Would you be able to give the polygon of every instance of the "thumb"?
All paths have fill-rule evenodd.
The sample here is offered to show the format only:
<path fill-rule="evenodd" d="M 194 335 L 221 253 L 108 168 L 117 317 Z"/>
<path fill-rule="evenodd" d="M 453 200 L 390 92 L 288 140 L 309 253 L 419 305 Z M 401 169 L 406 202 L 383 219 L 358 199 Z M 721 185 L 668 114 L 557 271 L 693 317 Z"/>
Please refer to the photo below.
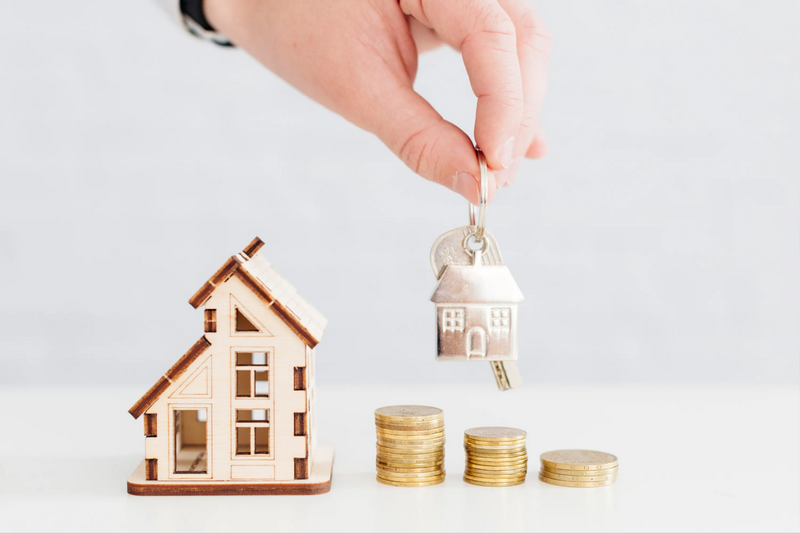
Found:
<path fill-rule="evenodd" d="M 373 122 L 369 128 L 410 168 L 425 179 L 438 183 L 460 194 L 475 205 L 479 202 L 479 184 L 480 171 L 476 153 L 469 136 L 453 124 L 445 120 L 432 108 L 430 104 L 410 87 L 399 87 L 394 92 L 384 95 L 376 107 Z M 496 188 L 495 174 L 489 171 L 489 202 L 493 198 Z"/>

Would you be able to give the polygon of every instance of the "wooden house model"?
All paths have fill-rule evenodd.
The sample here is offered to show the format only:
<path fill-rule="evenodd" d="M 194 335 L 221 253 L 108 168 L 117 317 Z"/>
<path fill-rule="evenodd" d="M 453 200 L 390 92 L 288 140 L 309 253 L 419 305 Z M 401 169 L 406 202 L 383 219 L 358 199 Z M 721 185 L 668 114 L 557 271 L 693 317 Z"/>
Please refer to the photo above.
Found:
<path fill-rule="evenodd" d="M 144 495 L 229 494 L 319 494 L 330 490 L 333 458 L 332 448 L 317 444 L 315 433 L 314 390 L 314 352 L 328 321 L 289 284 L 259 252 L 263 242 L 256 237 L 242 252 L 233 256 L 188 300 L 194 308 L 204 307 L 204 335 L 128 410 L 134 418 L 144 418 L 145 459 L 128 480 L 128 493 Z"/>
<path fill-rule="evenodd" d="M 507 267 L 502 265 L 483 265 L 478 252 L 478 257 L 472 265 L 450 265 L 446 267 L 435 288 L 431 299 L 435 304 L 438 342 L 437 360 L 474 361 L 505 361 L 517 359 L 517 306 L 524 298 Z"/>

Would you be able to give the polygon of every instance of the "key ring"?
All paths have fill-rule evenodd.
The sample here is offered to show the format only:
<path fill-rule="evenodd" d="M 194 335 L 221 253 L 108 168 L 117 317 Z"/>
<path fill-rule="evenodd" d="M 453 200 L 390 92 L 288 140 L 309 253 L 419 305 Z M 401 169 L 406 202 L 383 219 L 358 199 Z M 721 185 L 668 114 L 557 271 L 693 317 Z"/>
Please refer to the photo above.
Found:
<path fill-rule="evenodd" d="M 486 214 L 488 202 L 488 169 L 485 156 L 479 148 L 476 149 L 480 169 L 479 192 L 479 209 L 477 225 L 475 235 L 476 243 L 481 243 L 483 240 L 485 228 Z M 470 226 L 476 226 L 476 206 L 469 202 L 469 208 Z"/>

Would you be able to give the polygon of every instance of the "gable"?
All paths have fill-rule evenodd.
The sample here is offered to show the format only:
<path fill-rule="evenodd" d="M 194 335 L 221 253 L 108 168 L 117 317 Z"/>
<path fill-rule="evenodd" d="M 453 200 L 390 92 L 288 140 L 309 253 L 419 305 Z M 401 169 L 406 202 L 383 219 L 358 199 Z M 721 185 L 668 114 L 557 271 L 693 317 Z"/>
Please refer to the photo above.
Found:
<path fill-rule="evenodd" d="M 231 335 L 247 335 L 274 336 L 261 320 L 257 318 L 256 313 L 252 312 L 232 293 L 230 295 L 230 310 L 231 320 L 230 329 Z"/>
<path fill-rule="evenodd" d="M 284 321 L 307 346 L 314 348 L 320 341 L 328 320 L 313 306 L 264 258 L 257 253 L 264 244 L 257 236 L 242 252 L 233 256 L 190 298 L 189 302 L 194 308 L 198 308 L 208 300 L 217 288 L 234 276 L 240 280 Z"/>

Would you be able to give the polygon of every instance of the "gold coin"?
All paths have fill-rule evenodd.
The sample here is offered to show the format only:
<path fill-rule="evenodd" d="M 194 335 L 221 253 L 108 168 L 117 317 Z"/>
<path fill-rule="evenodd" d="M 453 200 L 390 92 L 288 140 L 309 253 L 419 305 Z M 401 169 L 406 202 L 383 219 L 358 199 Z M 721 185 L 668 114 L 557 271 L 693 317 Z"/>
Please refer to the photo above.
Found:
<path fill-rule="evenodd" d="M 380 463 L 385 463 L 393 465 L 415 464 L 420 463 L 441 463 L 444 459 L 444 453 L 430 457 L 421 457 L 414 455 L 394 455 L 390 457 L 383 454 L 376 454 L 375 460 Z"/>
<path fill-rule="evenodd" d="M 527 453 L 526 451 L 510 453 L 489 453 L 479 452 L 472 450 L 466 450 L 466 457 L 471 459 L 472 458 L 479 460 L 493 460 L 504 461 L 527 458 Z"/>
<path fill-rule="evenodd" d="M 607 481 L 599 482 L 584 482 L 586 483 L 567 481 L 563 481 L 546 477 L 540 474 L 539 476 L 539 480 L 549 484 L 567 487 L 586 488 L 591 488 L 607 486 L 612 484 L 615 482 L 616 478 Z"/>
<path fill-rule="evenodd" d="M 376 430 L 380 429 L 399 432 L 418 431 L 433 431 L 438 430 L 443 431 L 445 426 L 443 421 L 435 423 L 425 423 L 402 425 L 404 424 L 396 424 L 382 423 L 375 421 Z"/>
<path fill-rule="evenodd" d="M 469 460 L 465 460 L 465 464 L 473 466 L 482 469 L 507 469 L 518 468 L 527 466 L 527 461 L 516 461 L 512 463 L 503 463 L 499 462 L 493 463 L 482 463 Z"/>
<path fill-rule="evenodd" d="M 487 482 L 471 479 L 466 476 L 462 479 L 467 483 L 480 486 L 493 487 L 506 487 L 519 485 L 525 482 L 524 478 L 517 480 L 509 482 Z"/>
<path fill-rule="evenodd" d="M 397 406 L 390 406 L 379 408 L 375 410 L 375 419 L 381 421 L 395 424 L 398 423 L 413 423 L 427 421 L 435 421 L 443 418 L 443 411 L 438 408 L 426 406 L 408 405 L 401 405 Z"/>
<path fill-rule="evenodd" d="M 440 479 L 428 482 L 398 482 L 390 480 L 383 479 L 379 476 L 376 476 L 377 481 L 383 484 L 388 485 L 400 487 L 423 487 L 436 485 L 440 484 L 444 481 L 445 477 L 443 474 Z"/>
<path fill-rule="evenodd" d="M 488 440 L 492 441 L 525 439 L 526 435 L 526 431 L 518 429 L 503 427 L 480 427 L 468 429 L 464 433 L 466 438 L 468 437 L 480 440 Z"/>
<path fill-rule="evenodd" d="M 396 442 L 378 438 L 376 444 L 388 449 L 399 450 L 415 450 L 422 453 L 435 451 L 444 447 L 444 440 L 437 442 L 427 443 L 429 442 L 419 443 L 412 442 L 410 443 L 399 441 Z"/>
<path fill-rule="evenodd" d="M 428 482 L 437 480 L 445 475 L 445 471 L 441 469 L 441 471 L 434 473 L 419 475 L 413 474 L 403 475 L 393 474 L 382 472 L 378 472 L 376 475 L 382 479 L 397 482 L 401 482 L 405 483 L 409 482 L 413 483 L 422 482 Z"/>
<path fill-rule="evenodd" d="M 444 468 L 444 463 L 442 462 L 437 463 L 420 465 L 408 465 L 386 464 L 382 464 L 376 463 L 376 469 L 388 471 L 395 471 L 399 473 L 401 472 L 412 473 L 429 472 Z"/>
<path fill-rule="evenodd" d="M 388 436 L 404 437 L 409 436 L 423 436 L 427 435 L 436 436 L 444 435 L 444 427 L 421 430 L 391 430 L 380 427 L 376 427 L 376 434 L 382 434 Z"/>
<path fill-rule="evenodd" d="M 512 454 L 487 454 L 466 450 L 465 456 L 468 460 L 472 460 L 490 462 L 510 462 L 526 460 L 528 459 L 527 452 L 516 453 Z"/>
<path fill-rule="evenodd" d="M 431 452 L 426 452 L 424 453 L 412 450 L 402 449 L 397 450 L 392 448 L 385 448 L 376 444 L 377 456 L 386 458 L 387 459 L 393 459 L 414 458 L 422 460 L 432 460 L 444 458 L 444 448 L 442 447 Z"/>
<path fill-rule="evenodd" d="M 482 467 L 479 465 L 474 465 L 468 464 L 463 467 L 469 470 L 473 470 L 476 472 L 483 472 L 488 475 L 494 473 L 502 474 L 505 473 L 513 474 L 521 472 L 527 472 L 528 469 L 527 465 L 523 465 L 517 468 L 506 466 L 498 466 Z"/>
<path fill-rule="evenodd" d="M 376 436 L 383 439 L 400 441 L 404 442 L 429 441 L 434 441 L 445 438 L 444 432 L 429 434 L 418 435 L 412 434 L 388 434 L 380 432 L 376 432 Z"/>
<path fill-rule="evenodd" d="M 380 456 L 376 456 L 376 463 L 387 466 L 398 467 L 416 467 L 416 468 L 428 466 L 432 466 L 443 463 L 444 459 L 443 455 L 439 457 L 419 459 L 419 458 L 412 456 L 405 458 L 400 458 Z"/>
<path fill-rule="evenodd" d="M 616 479 L 617 475 L 616 473 L 608 475 L 595 475 L 591 476 L 587 475 L 576 476 L 564 475 L 558 474 L 544 470 L 540 470 L 540 475 L 547 478 L 565 481 L 579 482 L 579 483 L 607 481 Z"/>
<path fill-rule="evenodd" d="M 543 472 L 552 473 L 569 476 L 579 476 L 583 477 L 588 476 L 597 476 L 617 474 L 618 472 L 618 467 L 608 468 L 610 469 L 584 470 L 555 469 L 544 466 L 546 465 L 541 465 L 541 469 Z"/>
<path fill-rule="evenodd" d="M 506 441 L 500 442 L 478 441 L 470 439 L 464 439 L 463 443 L 465 447 L 479 447 L 495 449 L 518 448 L 525 448 L 526 444 L 525 440 L 514 443 Z"/>
<path fill-rule="evenodd" d="M 376 469 L 378 472 L 399 473 L 429 473 L 442 471 L 444 467 L 443 463 L 437 465 L 422 467 L 403 467 L 380 465 L 376 465 Z"/>
<path fill-rule="evenodd" d="M 468 463 L 489 466 L 499 466 L 506 465 L 515 466 L 523 464 L 527 464 L 527 457 L 524 456 L 516 458 L 508 458 L 504 461 L 498 461 L 486 460 L 483 458 L 477 457 L 467 456 L 465 460 Z"/>
<path fill-rule="evenodd" d="M 412 480 L 428 480 L 422 478 L 428 478 L 438 476 L 444 473 L 445 471 L 443 466 L 426 472 L 394 472 L 394 471 L 378 469 L 376 473 L 387 479 Z"/>
<path fill-rule="evenodd" d="M 444 456 L 444 447 L 442 446 L 432 448 L 429 450 L 418 450 L 403 448 L 385 447 L 376 443 L 377 454 L 380 455 L 384 454 L 391 457 L 397 456 L 401 458 L 410 456 L 425 459 L 430 459 L 439 456 Z"/>
<path fill-rule="evenodd" d="M 466 470 L 465 469 L 464 475 L 477 480 L 485 481 L 500 482 L 513 481 L 521 478 L 525 478 L 527 474 L 525 471 L 513 474 L 493 475 Z"/>
<path fill-rule="evenodd" d="M 406 441 L 390 439 L 386 439 L 378 437 L 376 443 L 388 448 L 416 448 L 423 449 L 441 447 L 446 443 L 445 439 L 443 438 L 421 441 Z"/>
<path fill-rule="evenodd" d="M 464 475 L 470 478 L 477 480 L 486 482 L 491 481 L 505 482 L 517 480 L 517 479 L 526 477 L 526 472 L 519 473 L 511 475 L 485 475 L 481 473 L 477 473 L 469 471 L 465 471 Z"/>
<path fill-rule="evenodd" d="M 556 469 L 573 470 L 591 470 L 608 469 L 618 466 L 618 461 L 616 457 L 608 453 L 586 450 L 559 450 L 543 453 L 540 457 L 542 464 L 550 468 Z"/>
<path fill-rule="evenodd" d="M 464 440 L 464 448 L 471 450 L 478 450 L 484 452 L 488 452 L 492 453 L 499 452 L 499 453 L 508 452 L 520 451 L 525 449 L 525 443 L 519 444 L 478 444 Z"/>

